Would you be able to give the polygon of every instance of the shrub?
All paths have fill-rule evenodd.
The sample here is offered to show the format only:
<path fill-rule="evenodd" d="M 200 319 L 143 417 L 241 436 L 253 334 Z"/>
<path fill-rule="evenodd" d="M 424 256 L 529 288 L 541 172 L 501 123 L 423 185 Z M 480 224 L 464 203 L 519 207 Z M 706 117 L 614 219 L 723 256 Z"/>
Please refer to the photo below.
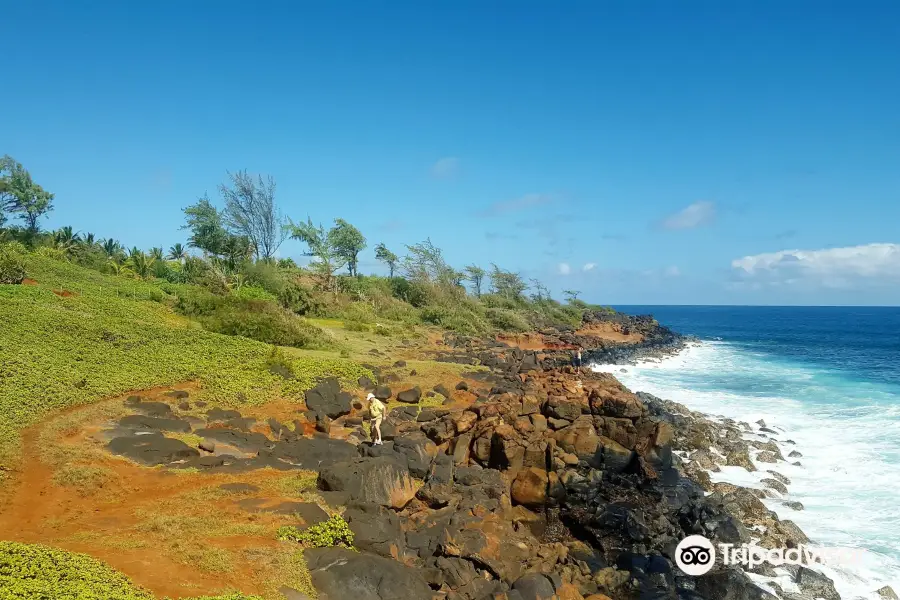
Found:
<path fill-rule="evenodd" d="M 262 287 L 254 285 L 243 285 L 232 292 L 232 295 L 238 298 L 249 300 L 260 300 L 277 301 L 277 297 Z"/>
<path fill-rule="evenodd" d="M 362 322 L 349 320 L 344 320 L 344 328 L 349 331 L 362 332 L 366 332 L 370 331 L 370 326 L 367 324 Z"/>
<path fill-rule="evenodd" d="M 343 313 L 343 319 L 346 321 L 354 321 L 359 323 L 370 324 L 375 322 L 376 316 L 373 308 L 368 304 L 359 302 L 355 302 L 346 307 Z"/>
<path fill-rule="evenodd" d="M 136 586 L 124 575 L 114 570 L 104 563 L 84 554 L 72 553 L 34 544 L 22 544 L 14 542 L 0 542 L 0 597 L 22 599 L 31 598 L 101 600 L 154 600 L 150 594 Z"/>
<path fill-rule="evenodd" d="M 228 302 L 211 313 L 200 317 L 200 321 L 206 330 L 229 335 L 240 336 L 271 344 L 301 348 L 324 347 L 328 345 L 328 340 L 319 328 L 269 302 L 255 300 L 255 301 Z"/>
<path fill-rule="evenodd" d="M 486 310 L 485 315 L 491 324 L 502 331 L 515 332 L 525 332 L 530 330 L 531 326 L 525 318 L 512 310 L 499 308 L 490 308 Z"/>
<path fill-rule="evenodd" d="M 271 373 L 279 375 L 286 379 L 292 379 L 295 375 L 293 366 L 279 346 L 273 344 L 272 350 L 266 361 L 266 365 Z"/>
<path fill-rule="evenodd" d="M 20 284 L 25 278 L 26 273 L 24 256 L 26 251 L 21 244 L 15 242 L 0 245 L 0 284 Z"/>
<path fill-rule="evenodd" d="M 310 315 L 319 314 L 323 305 L 312 291 L 296 282 L 290 281 L 285 283 L 277 295 L 278 300 L 283 307 L 299 315 Z"/>
<path fill-rule="evenodd" d="M 317 548 L 339 546 L 353 549 L 354 535 L 346 521 L 340 515 L 334 515 L 327 521 L 315 524 L 303 531 L 299 531 L 295 526 L 283 526 L 279 528 L 277 536 L 279 540 L 297 542 L 309 548 Z"/>

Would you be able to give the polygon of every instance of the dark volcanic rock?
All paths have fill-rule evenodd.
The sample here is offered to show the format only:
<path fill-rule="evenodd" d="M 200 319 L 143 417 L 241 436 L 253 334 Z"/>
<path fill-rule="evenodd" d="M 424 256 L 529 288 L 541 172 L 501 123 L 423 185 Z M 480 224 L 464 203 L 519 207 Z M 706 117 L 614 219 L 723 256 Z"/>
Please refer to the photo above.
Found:
<path fill-rule="evenodd" d="M 433 594 L 421 574 L 421 570 L 406 566 L 397 561 L 363 552 L 355 552 L 346 549 L 333 547 L 309 549 L 303 553 L 320 600 L 429 600 Z"/>
<path fill-rule="evenodd" d="M 343 515 L 354 534 L 354 546 L 358 549 L 391 558 L 398 558 L 404 551 L 404 535 L 399 517 L 393 511 L 376 504 L 358 503 L 349 505 Z"/>
<path fill-rule="evenodd" d="M 146 416 L 157 417 L 172 417 L 172 412 L 171 408 L 168 404 L 160 402 L 142 402 L 144 401 L 134 404 L 134 409 Z"/>
<path fill-rule="evenodd" d="M 554 598 L 555 590 L 550 580 L 545 575 L 538 573 L 528 573 L 515 581 L 512 588 L 520 594 L 523 600 L 551 600 Z"/>
<path fill-rule="evenodd" d="M 257 452 L 271 447 L 274 443 L 261 433 L 254 433 L 221 428 L 217 428 L 211 429 L 207 428 L 205 429 L 200 429 L 195 432 L 198 436 L 224 444 L 232 446 L 246 452 Z"/>
<path fill-rule="evenodd" d="M 181 460 L 199 456 L 199 451 L 190 447 L 182 441 L 164 437 L 162 434 L 150 434 L 128 437 L 118 437 L 111 440 L 106 448 L 112 453 L 125 456 L 143 464 L 152 466 L 170 463 L 177 460 Z"/>
<path fill-rule="evenodd" d="M 322 469 L 319 474 L 318 483 L 320 488 L 327 491 L 341 491 L 347 493 L 350 501 L 378 504 L 388 508 L 402 509 L 414 496 L 415 490 L 411 483 L 407 469 L 396 461 L 385 457 L 367 457 L 345 462 L 335 463 Z"/>
<path fill-rule="evenodd" d="M 373 395 L 377 398 L 382 401 L 387 400 L 391 397 L 392 393 L 391 388 L 385 385 L 380 385 L 375 388 Z"/>
<path fill-rule="evenodd" d="M 119 420 L 119 425 L 125 428 L 134 429 L 164 431 L 187 432 L 191 432 L 191 427 L 189 423 L 179 419 L 158 417 L 139 415 L 129 415 Z"/>
<path fill-rule="evenodd" d="M 402 391 L 397 394 L 397 400 L 404 403 L 413 404 L 418 403 L 421 398 L 421 390 L 417 387 L 416 387 Z"/>
<path fill-rule="evenodd" d="M 276 443 L 271 452 L 273 457 L 290 463 L 298 468 L 310 470 L 315 470 L 332 465 L 337 462 L 350 460 L 358 455 L 356 447 L 349 443 L 344 441 L 322 437 L 300 438 L 293 441 Z"/>
<path fill-rule="evenodd" d="M 341 391 L 337 379 L 330 378 L 320 382 L 313 388 L 305 392 L 305 400 L 307 408 L 333 419 L 350 413 L 352 399 L 349 393 Z"/>
<path fill-rule="evenodd" d="M 207 421 L 225 421 L 241 417 L 241 415 L 238 411 L 229 409 L 223 409 L 216 407 L 207 411 Z"/>

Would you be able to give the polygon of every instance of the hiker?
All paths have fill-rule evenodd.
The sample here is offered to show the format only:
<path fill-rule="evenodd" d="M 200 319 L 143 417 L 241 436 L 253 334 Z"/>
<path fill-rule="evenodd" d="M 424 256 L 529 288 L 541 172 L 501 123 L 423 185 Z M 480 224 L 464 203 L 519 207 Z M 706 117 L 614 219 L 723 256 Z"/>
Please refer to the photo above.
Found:
<path fill-rule="evenodd" d="M 374 445 L 382 445 L 381 426 L 385 411 L 385 404 L 383 403 L 370 392 L 367 397 L 367 400 L 369 404 L 369 413 L 371 418 L 375 436 Z"/>
<path fill-rule="evenodd" d="M 573 366 L 577 367 L 581 367 L 582 365 L 582 359 L 581 348 L 578 348 L 576 352 L 574 353 L 573 354 Z"/>

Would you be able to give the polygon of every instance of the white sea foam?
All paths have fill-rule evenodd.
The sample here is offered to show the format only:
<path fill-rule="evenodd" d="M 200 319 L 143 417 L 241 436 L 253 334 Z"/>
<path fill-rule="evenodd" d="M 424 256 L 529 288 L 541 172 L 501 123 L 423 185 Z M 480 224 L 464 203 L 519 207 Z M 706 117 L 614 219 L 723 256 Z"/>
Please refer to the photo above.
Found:
<path fill-rule="evenodd" d="M 721 472 L 709 473 L 713 481 L 726 481 L 740 486 L 763 487 L 759 479 L 772 476 L 765 471 L 772 469 L 791 479 L 786 497 L 766 499 L 765 504 L 782 518 L 794 521 L 818 547 L 856 549 L 856 561 L 826 565 L 821 570 L 833 579 L 843 600 L 881 600 L 874 591 L 887 584 L 900 593 L 900 512 L 895 508 L 900 486 L 900 390 L 853 380 L 835 373 L 781 361 L 760 353 L 751 352 L 720 341 L 697 343 L 669 359 L 627 366 L 599 365 L 594 370 L 614 373 L 628 388 L 678 402 L 700 413 L 748 422 L 758 434 L 760 419 L 779 434 L 773 435 L 788 462 L 756 463 L 758 471 L 751 473 L 740 467 L 724 467 Z M 796 511 L 783 505 L 784 500 L 801 501 L 805 510 Z M 793 449 L 803 454 L 802 458 L 787 458 Z M 768 439 L 749 434 L 748 439 Z M 800 460 L 801 466 L 790 464 Z"/>

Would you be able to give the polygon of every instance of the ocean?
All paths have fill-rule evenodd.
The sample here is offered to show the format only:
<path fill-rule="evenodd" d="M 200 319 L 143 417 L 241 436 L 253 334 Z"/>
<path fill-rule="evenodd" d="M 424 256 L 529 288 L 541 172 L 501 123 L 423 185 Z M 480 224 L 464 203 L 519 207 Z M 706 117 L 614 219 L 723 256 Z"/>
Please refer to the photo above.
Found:
<path fill-rule="evenodd" d="M 633 391 L 643 391 L 684 404 L 693 410 L 753 423 L 760 419 L 779 432 L 777 439 L 796 441 L 796 445 L 780 445 L 785 458 L 792 449 L 801 452 L 800 467 L 785 463 L 760 465 L 760 470 L 752 474 L 737 466 L 712 474 L 713 480 L 758 487 L 766 469 L 774 469 L 792 480 L 786 500 L 801 501 L 803 511 L 790 510 L 778 498 L 765 501 L 782 519 L 792 519 L 819 547 L 855 549 L 852 559 L 824 567 L 844 600 L 861 598 L 879 600 L 876 590 L 888 584 L 900 594 L 900 510 L 896 507 L 900 485 L 900 308 L 844 307 L 771 307 L 619 306 L 619 310 L 631 314 L 653 314 L 659 322 L 679 332 L 699 337 L 701 342 L 662 362 L 622 367 L 606 367 Z"/>

